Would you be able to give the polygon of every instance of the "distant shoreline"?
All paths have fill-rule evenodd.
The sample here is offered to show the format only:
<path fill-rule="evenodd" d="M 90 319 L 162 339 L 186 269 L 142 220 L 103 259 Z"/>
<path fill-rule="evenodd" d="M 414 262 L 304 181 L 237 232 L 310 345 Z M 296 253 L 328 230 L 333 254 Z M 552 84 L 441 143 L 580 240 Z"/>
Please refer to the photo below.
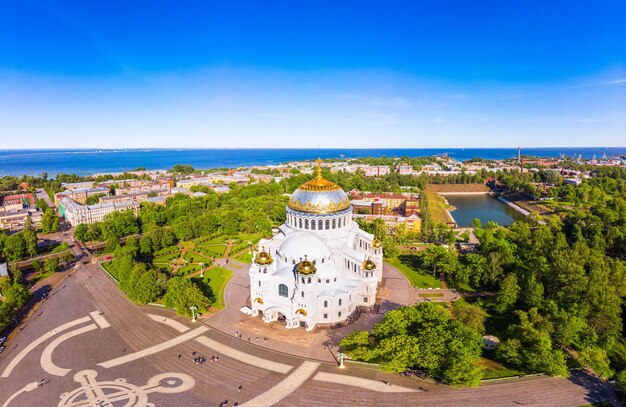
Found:
<path fill-rule="evenodd" d="M 491 161 L 517 158 L 517 148 L 369 148 L 338 149 L 252 148 L 184 148 L 152 149 L 0 149 L 0 176 L 11 175 L 36 175 L 44 172 L 53 177 L 61 173 L 73 173 L 84 177 L 98 173 L 110 173 L 129 171 L 143 166 L 146 170 L 168 169 L 177 164 L 188 164 L 198 169 L 230 168 L 273 165 L 297 161 L 310 161 L 319 157 L 323 159 L 398 158 L 406 157 L 415 158 L 447 155 L 452 158 L 462 162 L 477 158 Z M 581 155 L 586 158 L 601 157 L 604 153 L 608 156 L 626 156 L 626 147 L 583 147 L 577 148 L 552 147 L 548 148 L 522 148 L 522 156 L 549 157 L 558 157 L 562 154 L 568 157 Z"/>

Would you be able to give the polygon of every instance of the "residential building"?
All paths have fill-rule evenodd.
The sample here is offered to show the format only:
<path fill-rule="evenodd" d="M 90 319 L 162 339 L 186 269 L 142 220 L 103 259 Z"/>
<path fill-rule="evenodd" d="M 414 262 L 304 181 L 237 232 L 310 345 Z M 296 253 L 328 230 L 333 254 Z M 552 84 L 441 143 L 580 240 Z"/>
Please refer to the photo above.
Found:
<path fill-rule="evenodd" d="M 59 203 L 59 209 L 60 213 L 72 226 L 76 226 L 80 224 L 90 224 L 102 221 L 105 216 L 111 213 L 132 210 L 136 217 L 140 205 L 137 201 L 129 200 L 118 202 L 112 202 L 100 203 L 93 205 L 82 205 L 74 201 L 68 197 L 62 197 Z"/>

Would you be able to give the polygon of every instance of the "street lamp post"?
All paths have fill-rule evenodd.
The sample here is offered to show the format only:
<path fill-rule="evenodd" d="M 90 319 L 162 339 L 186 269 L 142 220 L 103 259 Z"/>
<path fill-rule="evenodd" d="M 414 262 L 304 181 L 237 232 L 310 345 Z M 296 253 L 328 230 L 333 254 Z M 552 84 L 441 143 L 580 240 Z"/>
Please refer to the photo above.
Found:
<path fill-rule="evenodd" d="M 199 263 L 199 264 L 201 271 L 200 277 L 203 278 L 204 276 L 204 270 L 203 272 L 205 265 L 205 263 Z"/>
<path fill-rule="evenodd" d="M 338 368 L 341 369 L 345 369 L 346 367 L 344 363 L 344 362 L 347 357 L 347 355 L 343 353 L 340 352 L 336 354 L 339 358 L 339 363 Z"/>
<path fill-rule="evenodd" d="M 191 306 L 189 307 L 192 313 L 192 322 L 196 322 L 196 315 L 197 307 L 195 306 Z"/>

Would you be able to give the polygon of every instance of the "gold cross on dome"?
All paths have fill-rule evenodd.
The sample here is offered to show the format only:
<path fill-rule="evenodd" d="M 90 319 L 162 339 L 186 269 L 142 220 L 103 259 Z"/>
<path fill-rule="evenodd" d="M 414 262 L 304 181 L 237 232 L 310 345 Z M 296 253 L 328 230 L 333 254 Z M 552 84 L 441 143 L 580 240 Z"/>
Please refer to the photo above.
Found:
<path fill-rule="evenodd" d="M 316 161 L 318 167 L 317 170 L 317 176 L 320 177 L 321 177 L 321 171 L 322 173 L 321 165 L 323 161 L 318 156 L 318 159 Z"/>

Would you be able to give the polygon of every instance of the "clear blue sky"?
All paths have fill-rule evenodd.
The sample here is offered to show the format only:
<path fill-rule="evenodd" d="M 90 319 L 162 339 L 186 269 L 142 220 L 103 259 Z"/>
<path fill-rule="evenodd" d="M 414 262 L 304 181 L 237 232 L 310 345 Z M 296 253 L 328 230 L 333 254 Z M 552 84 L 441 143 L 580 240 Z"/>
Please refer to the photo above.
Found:
<path fill-rule="evenodd" d="M 197 1 L 0 1 L 0 148 L 219 147 L 407 147 L 626 146 L 626 1 L 431 1 L 427 2 L 359 1 Z"/>

